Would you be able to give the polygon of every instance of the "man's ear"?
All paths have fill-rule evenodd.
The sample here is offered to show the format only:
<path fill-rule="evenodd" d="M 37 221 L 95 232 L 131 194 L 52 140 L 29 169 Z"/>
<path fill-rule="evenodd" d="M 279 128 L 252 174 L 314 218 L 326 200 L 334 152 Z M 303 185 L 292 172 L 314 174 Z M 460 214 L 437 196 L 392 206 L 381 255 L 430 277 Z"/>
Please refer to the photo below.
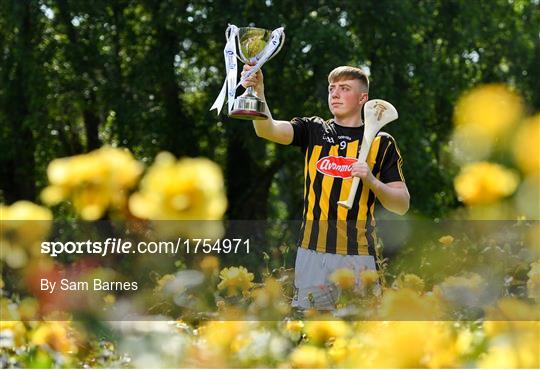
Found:
<path fill-rule="evenodd" d="M 361 105 L 365 104 L 368 100 L 368 95 L 367 93 L 363 93 L 361 99 L 359 99 L 358 104 Z"/>

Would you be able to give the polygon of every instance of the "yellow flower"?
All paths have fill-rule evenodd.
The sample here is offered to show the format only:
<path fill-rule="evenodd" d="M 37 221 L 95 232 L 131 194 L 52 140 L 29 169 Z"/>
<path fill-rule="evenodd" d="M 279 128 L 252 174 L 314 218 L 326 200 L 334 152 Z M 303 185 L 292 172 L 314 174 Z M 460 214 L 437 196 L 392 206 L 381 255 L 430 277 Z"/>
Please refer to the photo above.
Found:
<path fill-rule="evenodd" d="M 249 309 L 253 312 L 257 312 L 261 315 L 270 315 L 277 310 L 280 313 L 285 314 L 289 311 L 290 307 L 284 296 L 281 284 L 274 278 L 270 277 L 264 280 L 264 284 L 259 288 L 253 290 L 251 295 L 253 299 L 253 302 Z"/>
<path fill-rule="evenodd" d="M 143 170 L 143 166 L 140 162 L 136 161 L 128 150 L 115 148 L 108 146 L 106 146 L 98 150 L 100 156 L 106 158 L 108 165 L 110 180 L 108 180 L 118 188 L 132 188 L 136 183 Z"/>
<path fill-rule="evenodd" d="M 133 187 L 143 170 L 142 164 L 136 161 L 129 151 L 106 146 L 88 153 L 54 160 L 49 164 L 47 172 L 50 186 L 44 189 L 41 195 L 42 200 L 49 205 L 54 205 L 65 200 L 72 200 L 75 209 L 83 219 L 94 220 L 102 217 L 110 206 L 120 209 L 125 208 L 127 191 Z"/>
<path fill-rule="evenodd" d="M 486 162 L 478 162 L 465 166 L 454 180 L 454 187 L 460 199 L 467 205 L 492 203 L 500 199 L 513 193 L 518 185 L 518 177 L 513 171 L 509 170 L 498 164 Z"/>
<path fill-rule="evenodd" d="M 425 283 L 421 278 L 414 274 L 405 274 L 399 276 L 395 283 L 396 288 L 400 289 L 405 288 L 409 289 L 421 294 L 424 290 Z"/>
<path fill-rule="evenodd" d="M 103 215 L 111 203 L 111 194 L 107 190 L 103 189 L 101 185 L 88 184 L 72 193 L 72 199 L 74 208 L 84 220 L 96 220 L 103 216 Z"/>
<path fill-rule="evenodd" d="M 131 196 L 129 202 L 129 209 L 136 217 L 153 220 L 198 220 L 193 222 L 172 223 L 168 222 L 155 222 L 155 230 L 163 238 L 176 237 L 180 235 L 187 237 L 216 239 L 223 234 L 223 226 L 221 220 L 226 209 L 227 203 L 224 187 L 224 182 L 221 170 L 217 164 L 205 158 L 184 158 L 177 161 L 170 153 L 162 152 L 156 158 L 155 162 L 141 181 L 140 191 Z"/>
<path fill-rule="evenodd" d="M 349 330 L 347 325 L 345 322 L 338 320 L 326 320 L 324 321 L 307 321 L 305 324 L 305 332 L 310 343 L 314 345 L 323 345 L 330 341 L 346 336 Z"/>
<path fill-rule="evenodd" d="M 28 201 L 16 201 L 10 206 L 2 206 L 2 212 L 0 212 L 0 220 L 2 223 L 2 227 L 0 231 L 0 239 L 10 238 L 12 243 L 30 247 L 36 242 L 41 242 L 48 235 L 51 225 L 52 217 L 52 213 L 49 209 L 40 206 Z"/>
<path fill-rule="evenodd" d="M 379 280 L 379 276 L 377 271 L 375 270 L 364 270 L 360 272 L 360 279 L 364 287 L 368 287 L 374 284 Z"/>
<path fill-rule="evenodd" d="M 0 348 L 9 347 L 13 348 L 18 347 L 23 345 L 25 341 L 25 337 L 26 329 L 23 322 L 16 320 L 8 321 L 4 320 L 0 320 Z"/>
<path fill-rule="evenodd" d="M 465 94 L 458 100 L 454 113 L 454 122 L 457 127 L 465 126 L 474 128 L 478 130 L 485 136 L 489 138 L 498 137 L 516 124 L 522 116 L 524 109 L 521 97 L 504 85 L 500 84 L 489 84 L 481 86 L 475 88 Z"/>
<path fill-rule="evenodd" d="M 540 368 L 539 343 L 540 323 L 536 323 L 536 331 L 514 333 L 511 337 L 507 337 L 502 340 L 492 341 L 486 354 L 481 357 L 478 363 L 479 368 Z"/>
<path fill-rule="evenodd" d="M 143 218 L 165 220 L 216 220 L 221 218 L 226 208 L 226 201 L 222 174 L 219 166 L 206 158 L 185 158 L 178 161 L 169 153 L 163 152 L 157 156 L 155 162 L 142 180 L 140 192 L 133 195 L 130 200 L 130 210 L 138 217 Z"/>
<path fill-rule="evenodd" d="M 66 322 L 54 321 L 48 321 L 46 322 L 41 322 L 31 337 L 31 342 L 36 345 L 47 345 L 54 350 L 61 353 L 72 353 L 77 351 L 76 345 L 69 332 L 68 327 Z"/>
<path fill-rule="evenodd" d="M 438 239 L 439 242 L 445 246 L 449 246 L 450 245 L 454 242 L 454 238 L 450 235 L 445 235 Z"/>
<path fill-rule="evenodd" d="M 519 129 L 514 140 L 513 150 L 514 156 L 521 170 L 527 173 L 540 173 L 540 114 L 538 114 L 528 119 L 527 119 Z"/>
<path fill-rule="evenodd" d="M 538 306 L 531 305 L 518 299 L 506 297 L 501 299 L 493 306 L 486 308 L 486 320 L 483 325 L 485 333 L 489 337 L 495 337 L 501 335 L 509 334 L 513 335 L 522 332 L 536 332 L 538 336 L 540 316 Z"/>
<path fill-rule="evenodd" d="M 540 260 L 531 264 L 531 270 L 527 273 L 528 278 L 527 285 L 528 297 L 535 299 L 540 304 Z"/>
<path fill-rule="evenodd" d="M 226 290 L 228 296 L 232 296 L 237 295 L 241 293 L 245 296 L 248 294 L 249 290 L 253 285 L 252 280 L 253 282 L 254 277 L 253 273 L 249 273 L 245 267 L 241 266 L 237 267 L 224 268 L 220 273 L 220 277 L 221 281 L 218 285 L 218 289 L 222 290 Z"/>
<path fill-rule="evenodd" d="M 298 347 L 291 353 L 290 357 L 291 367 L 294 368 L 328 368 L 328 361 L 325 350 L 315 347 L 307 345 L 303 345 Z"/>
<path fill-rule="evenodd" d="M 471 330 L 466 328 L 460 331 L 456 339 L 456 348 L 457 350 L 461 355 L 470 353 L 473 345 L 474 339 L 474 335 L 471 331 Z"/>
<path fill-rule="evenodd" d="M 2 210 L 0 213 L 0 220 L 4 221 L 8 221 L 12 220 L 16 221 L 25 220 L 43 220 L 48 221 L 52 219 L 52 212 L 46 208 L 37 205 L 31 202 L 22 200 L 24 201 L 18 201 L 14 203 L 10 206 L 0 205 Z"/>
<path fill-rule="evenodd" d="M 299 320 L 289 320 L 286 322 L 285 329 L 289 332 L 293 333 L 297 333 L 301 332 L 304 327 L 304 325 L 303 321 Z"/>
<path fill-rule="evenodd" d="M 403 288 L 399 290 L 387 290 L 383 296 L 379 313 L 380 317 L 385 320 L 432 320 L 441 319 L 443 312 L 440 302 L 433 295 L 421 295 L 414 291 L 408 288 Z"/>
<path fill-rule="evenodd" d="M 207 342 L 214 351 L 218 350 L 227 352 L 230 351 L 234 341 L 238 338 L 249 332 L 251 323 L 247 323 L 243 321 L 211 321 L 198 329 L 202 339 Z"/>
<path fill-rule="evenodd" d="M 216 271 L 218 270 L 220 266 L 220 262 L 218 258 L 215 256 L 206 256 L 201 260 L 200 265 L 200 267 L 203 273 L 207 275 L 211 275 Z"/>
<path fill-rule="evenodd" d="M 328 350 L 328 355 L 331 360 L 333 364 L 341 365 L 346 359 L 349 352 L 349 344 L 346 340 L 342 338 L 338 338 L 333 342 L 331 346 Z"/>
<path fill-rule="evenodd" d="M 330 275 L 329 279 L 339 287 L 345 290 L 348 289 L 352 289 L 355 285 L 356 280 L 354 272 L 348 268 L 341 268 L 336 270 Z"/>
<path fill-rule="evenodd" d="M 9 206 L 0 205 L 0 222 L 2 227 L 0 227 L 0 249 L 2 249 L 2 253 L 0 253 L 0 259 L 12 268 L 20 268 L 26 265 L 29 259 L 33 257 L 37 258 L 42 257 L 38 244 L 46 238 L 50 230 L 53 216 L 50 210 L 28 201 L 18 201 Z"/>
<path fill-rule="evenodd" d="M 465 163 L 477 161 L 488 158 L 493 148 L 500 144 L 507 143 L 506 135 L 519 121 L 523 115 L 524 107 L 521 97 L 506 86 L 501 84 L 490 84 L 477 87 L 462 95 L 458 101 L 454 113 L 454 121 L 455 127 L 450 142 L 450 146 L 455 159 L 460 163 Z"/>
<path fill-rule="evenodd" d="M 519 300 L 515 298 L 506 297 L 499 300 L 496 306 L 491 308 L 486 309 L 488 315 L 487 319 L 495 319 L 519 321 L 538 320 L 540 319 L 540 311 L 537 310 L 538 307 Z"/>
<path fill-rule="evenodd" d="M 367 368 L 444 368 L 455 367 L 459 365 L 455 344 L 455 340 L 451 328 L 451 323 L 434 321 L 372 321 L 366 323 L 357 337 L 361 349 L 350 355 L 346 367 Z"/>

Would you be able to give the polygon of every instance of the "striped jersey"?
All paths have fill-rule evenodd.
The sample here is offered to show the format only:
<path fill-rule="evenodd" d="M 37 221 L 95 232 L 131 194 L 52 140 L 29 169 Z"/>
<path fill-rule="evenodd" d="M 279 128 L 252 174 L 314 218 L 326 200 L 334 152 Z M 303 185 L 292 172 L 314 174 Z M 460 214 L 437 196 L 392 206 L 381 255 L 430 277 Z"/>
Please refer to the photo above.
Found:
<path fill-rule="evenodd" d="M 304 203 L 303 220 L 299 240 L 299 247 L 310 249 L 322 252 L 346 255 L 376 255 L 375 250 L 376 241 L 374 212 L 375 204 L 375 195 L 368 187 L 364 187 L 361 180 L 352 208 L 348 210 L 337 206 L 338 200 L 346 200 L 352 183 L 351 171 L 352 165 L 356 160 L 362 140 L 364 127 L 345 127 L 335 123 L 333 119 L 326 121 L 319 117 L 304 117 L 291 120 L 294 133 L 292 145 L 300 147 L 305 156 L 304 173 Z M 402 169 L 402 158 L 395 141 L 389 134 L 379 132 L 372 144 L 367 160 L 369 166 L 374 176 L 384 183 L 404 180 Z"/>

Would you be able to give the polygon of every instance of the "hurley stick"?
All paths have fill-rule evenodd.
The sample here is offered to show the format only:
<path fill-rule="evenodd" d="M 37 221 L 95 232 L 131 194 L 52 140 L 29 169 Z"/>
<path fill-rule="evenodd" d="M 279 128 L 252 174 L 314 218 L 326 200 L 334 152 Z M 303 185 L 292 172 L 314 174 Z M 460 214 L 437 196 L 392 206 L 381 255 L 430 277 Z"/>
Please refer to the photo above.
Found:
<path fill-rule="evenodd" d="M 395 107 L 387 101 L 379 99 L 374 99 L 367 102 L 364 106 L 364 133 L 358 158 L 358 162 L 366 162 L 373 140 L 382 127 L 398 118 L 398 113 Z M 354 177 L 353 182 L 348 197 L 346 201 L 339 201 L 338 205 L 351 210 L 360 180 L 358 177 Z"/>

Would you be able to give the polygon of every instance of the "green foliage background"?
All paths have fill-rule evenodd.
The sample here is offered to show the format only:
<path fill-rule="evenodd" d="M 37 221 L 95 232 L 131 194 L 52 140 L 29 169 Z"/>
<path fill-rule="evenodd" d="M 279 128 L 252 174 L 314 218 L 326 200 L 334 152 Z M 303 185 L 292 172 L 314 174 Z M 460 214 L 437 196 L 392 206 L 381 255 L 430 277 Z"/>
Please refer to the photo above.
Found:
<path fill-rule="evenodd" d="M 451 182 L 456 170 L 448 159 L 447 148 L 454 102 L 463 91 L 479 83 L 504 82 L 516 87 L 535 112 L 540 108 L 540 12 L 538 1 L 429 1 L 395 0 L 373 1 L 220 1 L 124 0 L 110 1 L 42 0 L 0 0 L 0 200 L 8 204 L 20 199 L 36 200 L 46 181 L 46 165 L 54 158 L 87 152 L 107 143 L 131 149 L 140 160 L 149 163 L 159 151 L 166 150 L 178 156 L 208 156 L 224 168 L 229 202 L 228 219 L 301 219 L 303 158 L 297 149 L 270 144 L 256 137 L 250 124 L 208 111 L 224 80 L 223 53 L 227 23 L 270 28 L 285 27 L 286 41 L 282 51 L 264 67 L 266 96 L 274 117 L 281 119 L 313 115 L 330 116 L 326 105 L 327 73 L 336 66 L 346 64 L 369 67 L 371 74 L 371 97 L 388 99 L 397 107 L 401 118 L 387 130 L 396 137 L 405 160 L 404 170 L 412 198 L 413 212 L 438 218 L 457 205 Z"/>

